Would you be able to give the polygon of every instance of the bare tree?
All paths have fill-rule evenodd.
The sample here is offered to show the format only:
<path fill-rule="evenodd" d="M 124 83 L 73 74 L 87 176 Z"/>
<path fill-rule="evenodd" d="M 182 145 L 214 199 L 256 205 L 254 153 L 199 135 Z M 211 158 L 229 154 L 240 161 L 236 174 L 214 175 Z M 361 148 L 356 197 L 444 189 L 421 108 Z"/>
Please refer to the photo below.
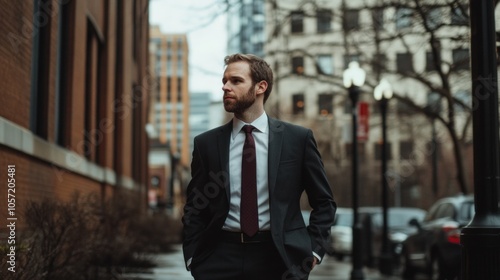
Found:
<path fill-rule="evenodd" d="M 316 55 L 311 49 L 319 44 L 327 44 L 331 49 L 343 47 L 345 55 L 356 54 L 360 62 L 368 71 L 367 86 L 374 88 L 382 76 L 389 75 L 401 81 L 406 81 L 410 84 L 416 84 L 427 93 L 436 97 L 433 102 L 421 102 L 403 89 L 395 89 L 395 98 L 416 112 L 440 123 L 446 130 L 452 143 L 458 187 L 462 193 L 468 193 L 468 187 L 464 169 L 463 147 L 470 142 L 470 128 L 472 108 L 472 98 L 470 94 L 469 47 L 469 31 L 468 0 L 445 0 L 433 1 L 411 0 L 395 1 L 391 0 L 377 1 L 362 1 L 342 2 L 340 12 L 335 11 L 334 23 L 343 28 L 340 41 L 321 39 L 334 35 L 327 33 L 313 41 L 305 48 L 290 48 L 288 41 L 290 34 L 283 31 L 290 24 L 295 11 L 304 10 L 302 17 L 317 17 L 318 11 L 323 8 L 318 5 L 319 1 L 301 1 L 299 5 L 292 8 L 283 6 L 279 0 L 269 0 L 270 13 L 265 16 L 274 24 L 268 33 L 271 38 L 279 38 L 281 48 L 273 50 L 267 54 L 271 56 L 282 53 L 282 60 L 289 60 L 291 55 L 298 54 L 316 61 L 316 68 L 321 68 Z M 317 71 L 314 75 L 300 74 L 304 78 L 312 79 L 340 88 L 342 79 L 340 72 L 335 75 L 330 75 Z M 368 11 L 372 17 L 369 21 L 360 20 L 357 24 L 349 25 L 355 12 Z M 386 51 L 397 46 L 402 58 L 410 58 L 405 62 L 392 58 L 392 64 L 385 55 Z M 419 69 L 412 67 L 412 61 L 418 61 L 417 54 L 422 60 L 422 49 L 426 50 L 424 58 L 426 62 Z M 467 99 L 456 94 L 458 88 L 469 92 Z M 457 117 L 466 119 L 459 127 Z M 290 73 L 276 77 L 282 79 L 295 73 Z"/>

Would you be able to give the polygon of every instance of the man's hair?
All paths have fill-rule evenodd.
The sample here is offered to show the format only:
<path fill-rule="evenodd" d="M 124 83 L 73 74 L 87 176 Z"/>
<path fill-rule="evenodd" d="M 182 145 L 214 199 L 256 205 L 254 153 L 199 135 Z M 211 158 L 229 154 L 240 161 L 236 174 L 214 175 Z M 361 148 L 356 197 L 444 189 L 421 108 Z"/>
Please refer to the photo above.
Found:
<path fill-rule="evenodd" d="M 272 90 L 273 84 L 273 73 L 271 68 L 268 63 L 261 58 L 255 55 L 251 54 L 242 54 L 239 53 L 226 56 L 224 60 L 226 66 L 232 63 L 236 62 L 243 61 L 248 63 L 250 67 L 250 75 L 252 79 L 253 85 L 254 85 L 261 81 L 266 81 L 268 86 L 264 94 L 264 104 L 269 96 Z"/>

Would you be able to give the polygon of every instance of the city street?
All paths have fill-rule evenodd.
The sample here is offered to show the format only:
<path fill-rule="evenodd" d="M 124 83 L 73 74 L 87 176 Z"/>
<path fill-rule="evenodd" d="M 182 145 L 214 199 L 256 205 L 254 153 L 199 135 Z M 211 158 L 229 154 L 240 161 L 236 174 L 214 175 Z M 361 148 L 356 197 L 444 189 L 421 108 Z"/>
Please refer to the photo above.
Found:
<path fill-rule="evenodd" d="M 193 280 L 190 274 L 184 267 L 181 245 L 177 245 L 174 252 L 167 254 L 162 254 L 155 257 L 158 266 L 150 271 L 141 273 L 133 273 L 123 274 L 124 278 L 131 280 Z M 350 258 L 340 262 L 336 260 L 332 257 L 326 256 L 324 262 L 313 270 L 309 278 L 311 280 L 349 280 L 350 278 L 351 267 Z M 377 270 L 365 268 L 364 271 L 365 280 L 394 280 L 401 279 L 398 277 L 385 277 L 380 275 Z"/>

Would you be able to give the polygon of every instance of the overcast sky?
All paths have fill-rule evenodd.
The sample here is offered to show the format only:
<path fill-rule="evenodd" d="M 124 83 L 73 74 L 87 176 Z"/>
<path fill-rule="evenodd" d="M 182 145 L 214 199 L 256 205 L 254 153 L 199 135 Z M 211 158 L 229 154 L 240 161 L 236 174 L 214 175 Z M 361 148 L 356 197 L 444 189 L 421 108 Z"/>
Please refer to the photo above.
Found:
<path fill-rule="evenodd" d="M 159 25 L 163 33 L 186 33 L 188 37 L 189 51 L 189 69 L 190 73 L 189 88 L 190 92 L 210 92 L 215 100 L 220 100 L 222 97 L 222 84 L 223 60 L 226 54 L 226 44 L 227 39 L 226 30 L 226 15 L 216 16 L 223 9 L 215 4 L 217 0 L 151 0 L 149 9 L 150 17 L 150 24 L 155 25 Z"/>

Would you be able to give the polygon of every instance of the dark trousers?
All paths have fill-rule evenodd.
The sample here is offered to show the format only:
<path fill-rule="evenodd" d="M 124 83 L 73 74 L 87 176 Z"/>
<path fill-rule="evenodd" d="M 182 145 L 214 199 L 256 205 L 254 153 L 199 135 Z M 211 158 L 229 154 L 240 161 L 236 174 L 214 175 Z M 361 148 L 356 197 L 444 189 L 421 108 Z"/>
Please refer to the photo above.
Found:
<path fill-rule="evenodd" d="M 215 251 L 207 258 L 201 262 L 196 264 L 192 269 L 192 274 L 196 280 L 276 280 L 287 279 L 287 269 L 272 241 L 271 242 L 251 243 L 238 243 L 219 240 L 215 247 Z"/>

